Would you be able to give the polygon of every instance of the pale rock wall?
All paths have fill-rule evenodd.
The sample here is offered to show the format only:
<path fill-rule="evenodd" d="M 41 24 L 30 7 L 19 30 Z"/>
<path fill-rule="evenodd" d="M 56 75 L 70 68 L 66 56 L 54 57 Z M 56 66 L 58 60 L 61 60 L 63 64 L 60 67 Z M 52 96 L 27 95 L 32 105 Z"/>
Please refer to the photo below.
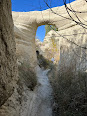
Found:
<path fill-rule="evenodd" d="M 17 85 L 15 84 L 17 80 L 16 74 L 17 76 L 16 67 L 15 48 L 15 44 L 13 36 L 13 24 L 11 16 L 11 2 L 10 2 L 7 0 L 3 0 L 1 1 L 0 2 L 0 16 L 1 14 L 0 21 L 0 68 L 0 102 L 0 116 L 26 116 L 30 113 L 32 108 L 32 104 L 35 102 L 36 90 L 33 92 L 29 91 L 29 87 L 28 89 L 23 83 L 17 83 Z M 66 19 L 58 15 L 56 15 L 51 12 L 50 13 L 50 18 L 49 15 L 49 10 L 47 10 L 43 11 L 25 12 L 19 13 L 21 12 L 13 12 L 14 28 L 14 33 L 16 42 L 16 46 L 17 48 L 16 52 L 18 59 L 21 62 L 25 61 L 30 63 L 32 67 L 35 67 L 37 64 L 36 51 L 35 42 L 35 38 L 37 27 L 41 25 L 48 24 L 52 24 L 57 26 L 59 30 L 58 33 L 61 34 L 68 35 L 68 34 L 72 35 L 74 33 L 78 33 L 76 31 L 77 29 L 79 33 L 85 32 L 84 31 L 81 27 L 76 25 L 73 21 Z M 71 44 L 70 44 L 64 40 L 58 35 L 57 35 L 56 39 L 61 39 L 59 40 L 60 50 L 60 54 L 61 56 L 63 51 L 64 51 L 65 55 L 65 57 L 67 53 L 65 51 L 66 50 L 67 51 L 67 47 L 70 48 L 71 46 Z M 74 2 L 73 1 L 72 6 L 77 10 L 83 9 L 82 10 L 82 11 L 87 10 L 87 6 L 83 0 L 78 0 Z M 82 45 L 86 45 L 84 44 L 87 43 L 87 37 L 85 33 L 82 37 L 82 35 L 73 35 L 73 37 L 74 37 L 76 42 Z M 59 14 L 64 16 L 69 17 L 66 11 L 64 6 L 57 8 L 53 8 L 53 10 L 57 12 Z M 77 14 L 82 18 L 87 19 L 87 17 L 84 12 L 83 14 Z M 65 49 L 61 51 L 61 46 L 65 47 L 63 48 Z M 80 43 L 78 38 L 81 38 Z M 69 39 L 73 39 L 71 35 L 71 38 Z M 64 57 L 64 55 L 63 55 L 61 59 Z M 42 16 L 43 13 L 43 18 Z M 14 88 L 15 86 L 15 90 Z"/>
<path fill-rule="evenodd" d="M 57 50 L 58 48 L 57 54 L 59 51 L 59 55 L 58 53 L 56 57 L 56 53 L 54 54 L 52 54 L 51 58 L 54 57 L 56 62 L 58 63 L 59 61 L 59 64 L 63 65 L 63 63 L 67 65 L 68 66 L 72 61 L 73 65 L 75 62 L 77 66 L 76 65 L 77 69 L 83 70 L 81 69 L 86 70 L 87 70 L 87 60 L 86 62 L 87 56 L 87 49 L 80 48 L 83 47 L 87 47 L 87 31 L 78 25 L 73 26 L 75 27 L 71 27 L 64 30 L 56 31 L 56 32 L 53 30 L 52 30 L 49 32 L 47 34 L 44 39 L 44 41 L 42 45 L 40 47 L 41 50 L 43 55 L 47 58 L 49 59 L 46 54 L 47 51 L 49 57 L 50 55 L 50 51 L 52 48 L 52 40 L 50 39 L 54 38 L 56 45 Z M 57 57 L 58 55 L 59 57 L 59 58 Z"/>
<path fill-rule="evenodd" d="M 60 63 L 61 63 L 65 62 L 66 66 L 70 65 L 71 62 L 76 65 L 76 69 L 79 70 L 81 70 L 86 71 L 87 69 L 87 59 L 86 61 L 87 57 L 87 49 L 84 49 L 85 47 L 87 48 L 87 30 L 86 30 L 81 27 L 77 25 L 76 26 L 66 29 L 59 32 L 59 34 L 60 34 L 58 38 L 61 38 L 59 39 L 60 41 Z M 60 35 L 65 35 L 62 37 L 60 37 Z M 63 38 L 64 37 L 66 38 Z"/>
<path fill-rule="evenodd" d="M 53 12 L 48 9 L 49 10 L 40 11 L 24 12 L 13 12 L 12 15 L 13 13 L 13 18 L 15 27 L 14 29 L 16 41 L 17 53 L 18 56 L 20 56 L 19 58 L 22 62 L 25 61 L 29 62 L 32 67 L 35 67 L 37 64 L 36 52 L 35 45 L 35 39 L 36 31 L 38 27 L 39 26 L 47 24 L 55 25 L 58 29 L 60 33 L 61 33 L 63 29 L 65 34 L 66 32 L 65 28 L 66 29 L 70 29 L 70 31 L 72 26 L 72 34 L 74 29 L 74 28 L 77 24 L 73 21 L 70 18 L 65 8 L 65 6 L 61 6 L 61 7 L 52 8 Z M 86 11 L 87 9 L 87 5 L 85 1 L 83 0 L 77 0 L 73 2 L 72 1 L 71 5 L 74 10 L 78 11 L 82 10 L 80 11 Z M 78 13 L 77 15 L 79 16 L 81 21 L 84 22 L 84 18 L 86 20 L 87 18 L 86 13 Z M 70 13 L 70 14 L 74 19 L 78 21 L 79 20 L 75 17 L 74 13 Z M 56 12 L 56 14 L 52 13 L 55 12 Z M 79 29 L 82 27 L 77 28 Z M 67 6 L 70 7 L 70 5 Z"/>

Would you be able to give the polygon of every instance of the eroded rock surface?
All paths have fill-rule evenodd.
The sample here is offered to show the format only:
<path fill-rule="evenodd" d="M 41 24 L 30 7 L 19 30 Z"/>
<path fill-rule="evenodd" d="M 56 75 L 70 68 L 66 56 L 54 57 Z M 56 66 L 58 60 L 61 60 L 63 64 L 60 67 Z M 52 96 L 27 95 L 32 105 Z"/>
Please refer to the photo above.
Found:
<path fill-rule="evenodd" d="M 60 35 L 64 35 L 68 37 L 69 38 L 71 34 L 72 35 L 76 33 L 77 34 L 77 38 L 79 38 L 79 31 L 84 30 L 82 27 L 83 26 L 78 26 L 69 16 L 66 10 L 65 6 L 61 6 L 61 7 L 52 8 L 53 12 L 51 11 L 50 10 L 50 9 L 42 11 L 23 12 L 12 12 L 13 16 L 14 23 L 15 27 L 14 30 L 15 34 L 16 42 L 17 51 L 16 51 L 19 58 L 19 61 L 25 61 L 30 62 L 31 66 L 34 67 L 37 65 L 36 51 L 35 46 L 35 39 L 36 31 L 38 27 L 39 26 L 48 24 L 53 25 L 54 25 L 58 28 L 58 32 L 57 37 L 62 39 L 64 38 Z M 85 20 L 87 19 L 86 13 L 85 13 L 82 11 L 86 11 L 87 10 L 87 6 L 86 1 L 82 0 L 77 0 L 73 2 L 72 1 L 71 5 L 73 9 L 79 12 L 83 12 L 83 13 L 77 13 L 77 15 L 80 19 L 82 22 L 86 24 Z M 75 20 L 78 22 L 78 20 L 76 16 L 72 13 L 70 11 L 70 14 L 73 18 Z M 69 39 L 74 39 L 72 38 L 74 37 L 76 40 L 76 36 L 73 36 L 73 37 Z M 70 9 L 70 5 L 66 5 L 69 7 Z M 50 11 L 50 15 L 49 17 L 49 13 Z M 84 36 L 83 39 L 84 41 Z M 68 41 L 67 44 L 68 46 Z M 67 36 L 68 34 L 69 36 Z"/>
<path fill-rule="evenodd" d="M 0 106 L 4 103 L 5 103 L 7 99 L 11 96 L 14 90 L 15 84 L 17 80 L 17 75 L 16 77 L 17 73 L 16 60 L 15 50 L 16 52 L 16 47 L 13 35 L 13 22 L 11 12 L 11 2 L 8 1 L 10 0 L 1 0 L 0 3 Z"/>
<path fill-rule="evenodd" d="M 33 107 L 39 106 L 41 105 L 35 104 L 33 103 L 38 103 L 34 101 L 39 99 L 38 94 L 40 90 L 44 90 L 43 89 L 41 85 L 37 90 L 38 90 L 36 95 L 35 91 L 31 92 L 24 84 L 24 83 L 19 84 L 18 82 L 16 86 L 17 76 L 16 67 L 15 48 L 15 43 L 13 35 L 13 23 L 11 15 L 11 2 L 8 0 L 4 0 L 0 1 L 0 107 L 0 116 L 30 116 L 30 111 L 32 116 L 37 110 Z M 30 12 L 24 13 L 26 12 L 13 12 L 14 28 L 14 33 L 16 42 L 16 46 L 17 50 L 16 51 L 17 57 L 20 62 L 26 61 L 26 62 L 30 63 L 31 67 L 36 67 L 37 63 L 36 52 L 35 43 L 35 39 L 36 31 L 38 26 L 47 24 L 56 25 L 59 31 L 58 30 L 58 35 L 54 34 L 60 39 L 59 46 L 60 44 L 60 55 L 62 54 L 64 55 L 59 57 L 63 58 L 67 59 L 66 55 L 62 53 L 66 51 L 67 51 L 67 45 L 69 49 L 72 45 L 70 44 L 64 40 L 63 39 L 60 35 L 61 34 L 70 37 L 70 41 L 71 40 L 75 39 L 78 44 L 81 45 L 86 46 L 87 41 L 86 32 L 82 27 L 77 25 L 76 23 L 69 19 L 64 19 L 66 18 L 64 17 L 69 18 L 69 15 L 68 15 L 64 6 L 56 8 L 53 8 L 54 11 L 60 15 L 53 14 L 55 13 L 50 12 L 50 21 L 49 18 L 49 10 L 41 11 L 43 12 L 38 11 Z M 79 10 L 86 11 L 87 9 L 87 5 L 85 1 L 81 0 L 74 1 L 76 2 L 71 3 L 73 8 L 76 10 L 81 11 Z M 84 23 L 83 19 L 87 20 L 87 17 L 85 13 L 80 14 L 79 12 L 78 15 Z M 37 114 L 38 116 L 42 115 L 43 112 L 38 112 Z M 45 103 L 42 104 L 44 105 L 41 107 L 41 111 L 45 105 Z M 72 13 L 73 18 L 77 20 L 75 16 Z M 85 34 L 77 34 L 80 33 L 84 33 L 85 31 Z M 32 110 L 32 107 L 34 109 L 34 113 Z M 42 78 L 41 82 L 44 81 Z M 80 38 L 80 42 L 79 40 L 78 38 Z M 41 101 L 38 102 L 39 103 L 41 103 Z M 53 31 L 51 34 L 54 33 Z M 78 54 L 81 55 L 81 53 Z M 50 104 L 49 101 L 48 104 Z M 43 13 L 43 18 L 42 16 Z M 84 55 L 83 53 L 82 56 Z M 67 62 L 69 61 L 68 59 Z M 42 95 L 43 97 L 43 92 Z M 47 114 L 50 115 L 52 114 Z"/>

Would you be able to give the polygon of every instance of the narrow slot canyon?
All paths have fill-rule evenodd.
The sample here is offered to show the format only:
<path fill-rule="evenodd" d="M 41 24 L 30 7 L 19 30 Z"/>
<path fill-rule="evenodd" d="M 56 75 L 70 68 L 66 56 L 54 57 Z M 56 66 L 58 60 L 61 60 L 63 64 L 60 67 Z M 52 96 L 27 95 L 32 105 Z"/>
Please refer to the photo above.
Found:
<path fill-rule="evenodd" d="M 24 1 L 10 0 L 12 1 L 6 0 L 1 0 L 0 3 L 0 116 L 87 116 L 87 14 L 87 2 L 84 0 L 77 0 L 65 1 L 59 0 L 61 1 L 55 0 L 56 1 L 51 0 L 45 1 L 47 0 Z"/>

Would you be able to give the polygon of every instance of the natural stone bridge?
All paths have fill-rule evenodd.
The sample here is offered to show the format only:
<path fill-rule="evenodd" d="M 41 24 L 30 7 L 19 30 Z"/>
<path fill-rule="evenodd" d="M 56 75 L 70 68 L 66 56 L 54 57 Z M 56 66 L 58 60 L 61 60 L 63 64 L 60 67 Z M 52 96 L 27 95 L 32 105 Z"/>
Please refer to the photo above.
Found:
<path fill-rule="evenodd" d="M 15 37 L 17 39 L 15 39 L 14 40 L 13 31 L 13 23 L 11 15 L 11 1 L 7 0 L 1 0 L 0 3 L 0 116 L 19 116 L 20 112 L 20 109 L 23 109 L 25 106 L 26 109 L 25 105 L 23 105 L 23 108 L 20 107 L 22 107 L 20 103 L 18 102 L 18 98 L 20 101 L 20 97 L 18 93 L 17 92 L 17 88 L 19 88 L 19 86 L 17 83 L 19 78 L 18 77 L 17 72 L 16 59 L 15 48 L 18 50 L 16 50 L 18 57 L 18 59 L 22 61 L 26 61 L 31 63 L 32 67 L 36 66 L 37 58 L 36 59 L 35 44 L 35 37 L 38 26 L 47 24 L 56 25 L 57 28 L 58 26 L 58 34 L 67 35 L 72 39 L 76 40 L 76 42 L 80 44 L 81 46 L 82 44 L 87 46 L 87 35 L 86 30 L 84 30 L 81 26 L 74 24 L 76 23 L 71 20 L 65 18 L 69 18 L 64 6 L 56 8 L 52 8 L 55 13 L 56 11 L 58 15 L 57 15 L 53 13 L 49 10 L 44 11 L 22 12 L 13 12 L 14 27 Z M 87 11 L 87 6 L 85 0 L 78 0 L 72 3 L 71 4 L 72 8 L 73 8 L 78 11 Z M 87 21 L 87 17 L 86 13 L 78 13 L 77 15 L 79 16 L 81 21 Z M 30 102 L 29 102 L 25 101 L 27 102 L 29 106 L 31 101 L 31 93 L 27 88 L 25 92 L 25 88 L 24 90 L 25 96 L 28 96 L 28 101 L 30 100 Z M 66 46 L 70 46 L 65 41 L 63 43 L 60 39 L 60 44 L 67 44 Z M 76 18 L 72 12 L 71 14 L 75 20 Z M 24 113 L 28 113 L 29 107 L 27 111 L 27 108 Z M 84 33 L 85 31 L 85 34 L 77 34 L 80 33 Z M 15 40 L 16 40 L 16 47 L 15 46 Z M 79 43 L 79 39 L 81 42 Z M 59 38 L 61 39 L 60 35 Z"/>
<path fill-rule="evenodd" d="M 58 29 L 58 33 L 65 34 L 73 34 L 76 29 L 81 30 L 81 27 L 77 25 L 74 21 L 71 20 L 65 8 L 65 6 L 60 7 L 52 8 L 53 12 L 52 11 L 48 9 L 49 10 L 40 11 L 24 12 L 12 12 L 13 16 L 14 24 L 14 29 L 16 41 L 16 46 L 18 59 L 22 61 L 24 60 L 31 63 L 32 66 L 36 66 L 36 62 L 37 58 L 36 59 L 35 42 L 35 38 L 37 29 L 39 26 L 48 24 L 51 25 L 55 25 Z M 83 11 L 85 10 L 86 12 L 87 7 L 86 2 L 82 0 L 78 0 L 76 1 L 71 3 L 72 8 L 77 11 Z M 79 13 L 77 14 L 80 18 L 84 18 L 86 20 L 87 18 L 85 14 L 86 13 Z M 76 20 L 74 13 L 70 13 L 72 17 Z M 69 4 L 68 7 L 70 7 Z M 53 13 L 54 12 L 56 13 Z"/>

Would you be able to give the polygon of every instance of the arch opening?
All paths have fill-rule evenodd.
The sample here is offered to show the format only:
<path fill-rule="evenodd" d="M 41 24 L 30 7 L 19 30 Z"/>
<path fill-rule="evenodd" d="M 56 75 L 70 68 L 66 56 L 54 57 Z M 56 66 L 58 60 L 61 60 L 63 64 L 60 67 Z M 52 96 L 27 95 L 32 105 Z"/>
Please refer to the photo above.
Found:
<path fill-rule="evenodd" d="M 51 25 L 47 24 L 45 25 L 39 26 L 37 30 L 38 32 L 37 31 L 35 41 L 36 47 L 36 51 L 40 51 L 38 52 L 48 60 L 49 60 L 50 62 L 53 57 L 55 59 L 55 63 L 58 63 L 60 55 L 59 41 L 57 37 L 56 39 L 56 32 L 54 31 L 58 31 L 58 29 L 55 25 Z M 44 35 L 44 37 L 42 38 L 38 38 L 42 36 Z M 40 34 L 42 35 L 39 35 Z"/>

